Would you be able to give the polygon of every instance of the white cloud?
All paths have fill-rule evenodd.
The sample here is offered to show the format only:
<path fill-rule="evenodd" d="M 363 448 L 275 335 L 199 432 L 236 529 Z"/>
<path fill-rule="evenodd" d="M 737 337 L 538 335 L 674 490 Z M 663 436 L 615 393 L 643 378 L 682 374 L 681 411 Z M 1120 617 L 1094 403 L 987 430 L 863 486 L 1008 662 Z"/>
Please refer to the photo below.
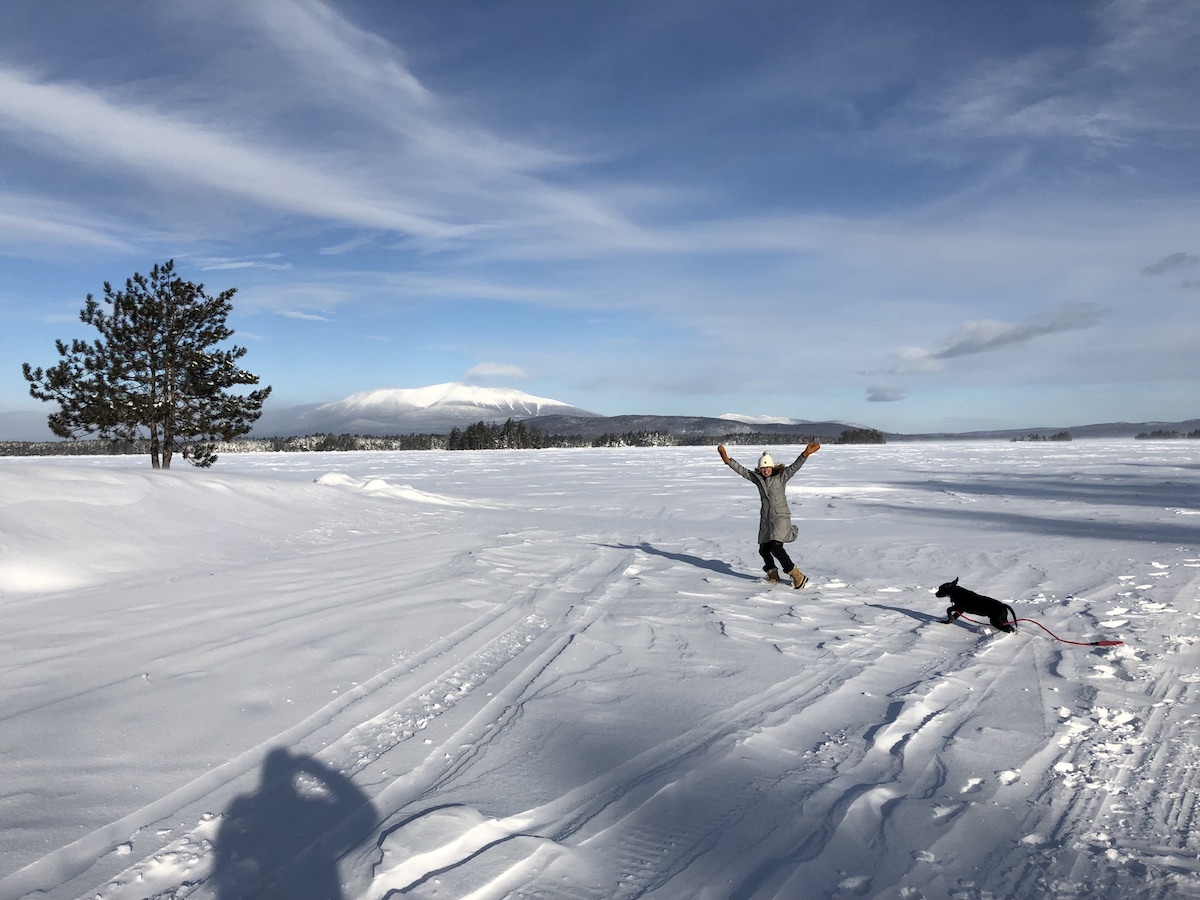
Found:
<path fill-rule="evenodd" d="M 482 362 L 472 367 L 465 373 L 465 380 L 469 383 L 478 383 L 482 381 L 491 379 L 528 380 L 530 375 L 518 365 Z"/>
<path fill-rule="evenodd" d="M 894 402 L 906 399 L 908 395 L 908 389 L 897 385 L 876 385 L 868 388 L 867 399 L 870 402 Z"/>
<path fill-rule="evenodd" d="M 324 322 L 333 320 L 330 317 L 313 313 L 309 313 L 293 310 L 282 310 L 275 313 L 282 317 L 308 321 L 319 321 Z"/>
<path fill-rule="evenodd" d="M 914 374 L 934 372 L 941 370 L 944 366 L 935 356 L 927 350 L 917 347 L 901 347 L 891 353 L 896 361 L 889 370 L 889 374 Z"/>

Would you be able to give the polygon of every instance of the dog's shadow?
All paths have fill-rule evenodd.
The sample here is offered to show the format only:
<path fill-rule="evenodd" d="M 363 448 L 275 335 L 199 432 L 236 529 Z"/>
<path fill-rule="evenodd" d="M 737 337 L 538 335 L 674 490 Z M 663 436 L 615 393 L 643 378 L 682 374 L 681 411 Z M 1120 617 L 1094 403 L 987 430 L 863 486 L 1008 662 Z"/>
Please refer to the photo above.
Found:
<path fill-rule="evenodd" d="M 898 607 L 891 606 L 880 604 L 870 603 L 865 605 L 869 607 L 899 613 L 914 619 L 922 624 L 940 623 L 944 623 L 944 617 L 932 615 L 924 612 Z"/>

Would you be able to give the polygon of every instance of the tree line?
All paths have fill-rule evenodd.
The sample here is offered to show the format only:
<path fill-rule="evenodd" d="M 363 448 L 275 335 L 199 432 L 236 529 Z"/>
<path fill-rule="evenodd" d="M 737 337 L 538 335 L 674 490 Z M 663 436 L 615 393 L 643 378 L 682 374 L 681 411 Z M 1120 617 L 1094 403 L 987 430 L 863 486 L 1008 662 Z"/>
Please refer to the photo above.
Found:
<path fill-rule="evenodd" d="M 1200 428 L 1187 433 L 1176 430 L 1163 430 L 1161 429 L 1137 434 L 1134 439 L 1145 440 L 1172 439 L 1200 439 Z"/>
<path fill-rule="evenodd" d="M 842 430 L 838 435 L 831 435 L 784 433 L 777 432 L 765 433 L 757 432 L 746 434 L 731 433 L 718 438 L 708 437 L 688 442 L 698 444 L 716 443 L 731 444 L 797 445 L 815 442 L 834 445 L 843 444 L 852 444 L 881 445 L 886 443 L 885 435 L 881 431 L 870 428 L 850 428 Z"/>
<path fill-rule="evenodd" d="M 1011 442 L 1037 442 L 1044 441 L 1067 442 L 1072 441 L 1072 435 L 1067 431 L 1063 431 L 1049 436 L 1040 435 L 1036 433 L 1031 433 L 1023 437 L 1018 436 L 1011 439 Z"/>

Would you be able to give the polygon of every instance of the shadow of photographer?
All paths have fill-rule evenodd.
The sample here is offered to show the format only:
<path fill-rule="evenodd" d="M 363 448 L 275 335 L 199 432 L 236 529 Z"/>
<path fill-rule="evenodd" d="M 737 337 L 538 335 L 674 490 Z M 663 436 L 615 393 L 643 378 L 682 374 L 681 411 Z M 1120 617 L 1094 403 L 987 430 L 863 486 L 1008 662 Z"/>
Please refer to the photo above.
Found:
<path fill-rule="evenodd" d="M 367 796 L 343 776 L 309 756 L 294 755 L 283 749 L 274 749 L 264 761 L 260 785 L 255 792 L 238 796 L 226 811 L 216 837 L 213 878 L 218 900 L 245 900 L 250 897 L 275 900 L 343 900 L 342 882 L 337 861 L 371 834 L 378 817 Z"/>

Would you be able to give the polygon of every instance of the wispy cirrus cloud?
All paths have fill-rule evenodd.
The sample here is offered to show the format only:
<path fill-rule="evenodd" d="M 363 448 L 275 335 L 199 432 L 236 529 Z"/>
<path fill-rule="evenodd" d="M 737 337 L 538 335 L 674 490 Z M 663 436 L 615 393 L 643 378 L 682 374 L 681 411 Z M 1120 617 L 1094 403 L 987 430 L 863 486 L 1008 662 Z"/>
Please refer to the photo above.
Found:
<path fill-rule="evenodd" d="M 1200 8 L 1191 0 L 1107 0 L 1079 13 L 1088 23 L 1093 40 L 1050 40 L 1013 54 L 985 52 L 928 76 L 884 122 L 880 146 L 921 157 L 952 160 L 963 165 L 979 157 L 982 143 L 1003 149 L 1043 149 L 1033 160 L 1041 166 L 1064 147 L 1073 147 L 1083 168 L 1097 160 L 1123 158 L 1147 139 L 1182 148 L 1194 142 L 1198 130 L 1195 117 L 1182 112 L 1192 107 L 1200 83 L 1194 61 L 1200 37 Z"/>
<path fill-rule="evenodd" d="M 134 106 L 118 102 L 93 89 L 77 85 L 40 82 L 19 71 L 0 66 L 0 128 L 19 132 L 60 155 L 87 161 L 89 165 L 108 165 L 143 177 L 148 174 L 169 177 L 194 189 L 214 189 L 272 208 L 365 227 L 376 227 L 435 238 L 459 237 L 468 229 L 423 213 L 397 195 L 386 196 L 351 178 L 330 173 L 282 148 L 251 144 L 225 133 L 149 106 Z"/>
<path fill-rule="evenodd" d="M 441 167 L 462 167 L 460 171 L 503 173 L 538 172 L 579 161 L 575 157 L 534 143 L 507 139 L 448 112 L 442 99 L 426 87 L 411 70 L 401 49 L 378 35 L 363 30 L 338 13 L 331 5 L 315 0 L 266 0 L 252 4 L 234 4 L 230 10 L 266 36 L 286 64 L 304 78 L 307 91 L 403 139 L 400 151 L 408 157 L 434 161 Z"/>
<path fill-rule="evenodd" d="M 422 85 L 396 45 L 351 23 L 333 5 L 312 0 L 267 0 L 253 4 L 228 3 L 221 13 L 268 40 L 253 56 L 229 54 L 225 60 L 245 78 L 237 93 L 200 88 L 206 78 L 155 84 L 153 94 L 135 83 L 109 87 L 59 80 L 0 64 L 0 128 L 21 142 L 81 164 L 102 178 L 118 174 L 154 194 L 168 179 L 174 193 L 220 191 L 227 201 L 240 201 L 267 211 L 306 216 L 325 224 L 405 236 L 445 245 L 475 236 L 531 242 L 533 235 L 630 231 L 628 218 L 597 192 L 555 184 L 540 175 L 576 164 L 579 158 L 536 143 L 509 139 L 449 110 L 449 106 Z M 213 10 L 162 11 L 180 30 L 211 29 Z M 333 255 L 357 246 L 353 237 L 328 248 Z M 236 74 L 208 72 L 208 82 L 228 83 Z M 236 99 L 246 91 L 258 97 L 252 108 Z M 187 105 L 172 101 L 186 95 Z"/>
<path fill-rule="evenodd" d="M 308 321 L 313 321 L 324 322 L 331 321 L 332 317 L 324 315 L 294 310 L 278 310 L 276 315 L 286 318 Z"/>
<path fill-rule="evenodd" d="M 0 242 L 10 245 L 48 244 L 57 247 L 84 247 L 101 250 L 128 252 L 132 246 L 129 240 L 115 228 L 98 222 L 95 216 L 66 203 L 23 195 L 0 194 Z"/>
<path fill-rule="evenodd" d="M 394 106 L 401 100 L 414 105 L 425 105 L 433 102 L 433 96 L 410 70 L 395 47 L 380 37 L 355 26 L 327 4 L 313 0 L 262 0 L 250 5 L 230 4 L 230 12 L 257 23 L 261 31 L 300 66 L 313 74 L 312 82 L 330 93 L 345 98 L 345 92 L 350 89 L 357 95 L 377 99 L 385 94 Z"/>
<path fill-rule="evenodd" d="M 292 268 L 289 263 L 281 261 L 282 253 L 273 253 L 255 257 L 243 258 L 202 257 L 192 260 L 197 267 L 205 271 L 221 271 L 251 269 L 262 269 L 280 271 Z"/>

